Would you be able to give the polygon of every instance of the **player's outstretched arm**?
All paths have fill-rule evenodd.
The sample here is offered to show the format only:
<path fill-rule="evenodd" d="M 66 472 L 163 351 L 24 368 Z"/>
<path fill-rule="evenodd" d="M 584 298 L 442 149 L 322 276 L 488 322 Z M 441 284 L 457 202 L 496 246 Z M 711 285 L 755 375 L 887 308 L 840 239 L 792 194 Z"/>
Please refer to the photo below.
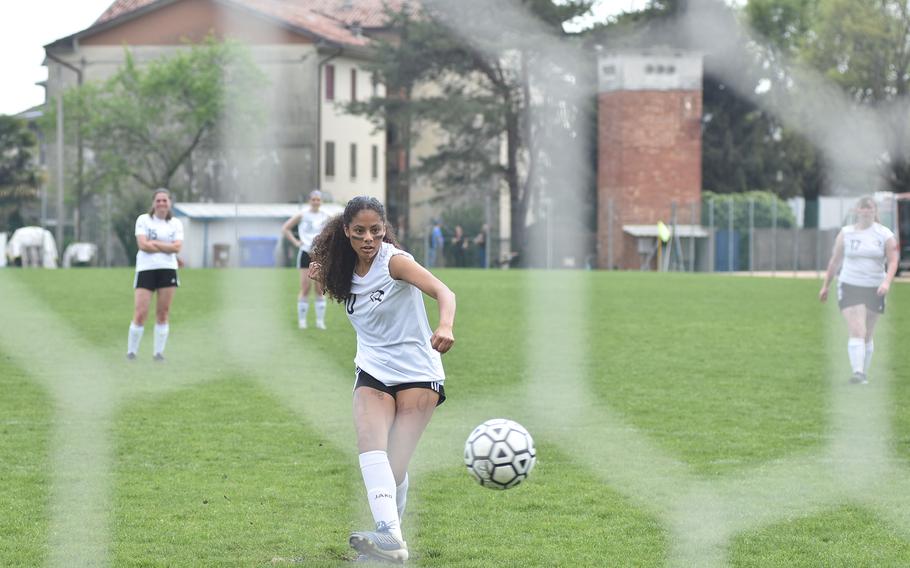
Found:
<path fill-rule="evenodd" d="M 436 330 L 431 338 L 431 344 L 433 348 L 441 353 L 446 353 L 453 345 L 455 340 L 453 330 L 456 307 L 456 298 L 454 293 L 440 280 L 414 260 L 403 255 L 396 255 L 390 260 L 389 267 L 390 274 L 394 279 L 406 281 L 437 301 L 439 309 L 439 323 Z"/>

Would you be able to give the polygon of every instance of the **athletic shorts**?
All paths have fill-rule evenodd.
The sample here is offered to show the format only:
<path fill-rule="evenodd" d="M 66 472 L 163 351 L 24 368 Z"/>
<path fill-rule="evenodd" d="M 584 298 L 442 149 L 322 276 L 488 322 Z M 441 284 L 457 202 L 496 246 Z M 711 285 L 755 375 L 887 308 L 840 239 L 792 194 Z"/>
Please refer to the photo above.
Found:
<path fill-rule="evenodd" d="M 856 305 L 864 305 L 870 310 L 880 314 L 884 313 L 885 305 L 885 300 L 884 296 L 878 296 L 876 287 L 868 287 L 856 286 L 838 282 L 838 305 L 841 310 Z"/>
<path fill-rule="evenodd" d="M 142 288 L 154 291 L 160 288 L 175 287 L 179 287 L 179 280 L 176 269 L 156 269 L 136 272 L 134 283 L 134 288 Z"/>
<path fill-rule="evenodd" d="M 297 259 L 297 264 L 299 269 L 303 269 L 308 268 L 311 262 L 311 258 L 309 254 L 301 248 L 299 251 Z"/>
<path fill-rule="evenodd" d="M 383 383 L 365 371 L 358 367 L 355 371 L 355 380 L 354 391 L 359 387 L 368 387 L 388 394 L 395 398 L 398 392 L 406 389 L 421 388 L 429 389 L 435 391 L 439 396 L 436 406 L 440 405 L 445 401 L 446 397 L 443 383 L 438 381 L 428 382 L 416 382 L 402 383 L 390 386 Z"/>

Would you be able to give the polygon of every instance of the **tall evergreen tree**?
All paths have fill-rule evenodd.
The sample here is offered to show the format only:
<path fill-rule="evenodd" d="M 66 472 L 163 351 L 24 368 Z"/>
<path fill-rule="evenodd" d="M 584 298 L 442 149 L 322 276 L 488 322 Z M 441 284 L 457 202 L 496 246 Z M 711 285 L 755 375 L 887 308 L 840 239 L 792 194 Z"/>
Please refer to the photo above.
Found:
<path fill-rule="evenodd" d="M 458 193 L 488 190 L 491 179 L 502 179 L 509 189 L 512 249 L 522 257 L 527 244 L 526 229 L 529 205 L 540 176 L 542 155 L 533 143 L 535 132 L 543 126 L 532 119 L 532 78 L 529 70 L 540 53 L 540 45 L 503 25 L 500 37 L 468 38 L 456 31 L 475 24 L 481 27 L 497 16 L 497 6 L 474 3 L 459 12 L 459 25 L 452 25 L 450 12 L 428 1 L 418 14 L 404 12 L 389 15 L 395 38 L 375 43 L 373 71 L 386 86 L 386 96 L 350 106 L 351 111 L 368 115 L 390 126 L 395 137 L 390 143 L 393 159 L 406 159 L 418 128 L 435 127 L 443 133 L 444 141 L 434 153 L 423 160 L 416 173 L 431 176 L 447 191 Z M 586 12 L 592 3 L 587 0 L 558 3 L 551 0 L 522 0 L 521 5 L 532 14 L 555 36 L 564 35 L 562 23 Z M 394 202 L 399 214 L 407 211 L 408 179 L 405 173 L 394 178 Z"/>

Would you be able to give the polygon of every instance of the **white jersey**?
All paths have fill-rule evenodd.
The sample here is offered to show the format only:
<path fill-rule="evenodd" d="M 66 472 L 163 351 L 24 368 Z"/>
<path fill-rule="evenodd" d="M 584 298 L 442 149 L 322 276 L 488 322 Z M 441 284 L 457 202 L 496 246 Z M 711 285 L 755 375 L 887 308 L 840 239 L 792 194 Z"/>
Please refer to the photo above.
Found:
<path fill-rule="evenodd" d="M 432 335 L 421 291 L 406 281 L 392 279 L 389 272 L 389 263 L 392 257 L 400 254 L 413 259 L 410 254 L 383 241 L 368 273 L 363 277 L 353 274 L 350 297 L 345 302 L 346 312 L 357 334 L 357 351 L 354 364 L 387 385 L 414 382 L 443 382 L 445 377 L 439 353 L 432 348 L 430 341 Z"/>
<path fill-rule="evenodd" d="M 310 209 L 306 209 L 302 214 L 300 222 L 298 226 L 298 233 L 301 244 L 301 249 L 310 254 L 312 248 L 313 242 L 330 218 L 329 214 L 321 210 L 314 212 Z"/>
<path fill-rule="evenodd" d="M 870 227 L 860 230 L 853 225 L 843 227 L 841 233 L 843 238 L 844 258 L 838 279 L 839 282 L 855 286 L 870 287 L 879 287 L 885 279 L 886 242 L 895 236 L 892 231 L 879 223 L 873 223 Z"/>
<path fill-rule="evenodd" d="M 168 221 L 146 214 L 138 216 L 135 227 L 135 233 L 137 237 L 141 235 L 151 240 L 156 240 L 168 243 L 172 243 L 176 241 L 183 241 L 184 237 L 182 222 L 174 216 Z M 137 253 L 136 260 L 136 271 L 163 269 L 178 269 L 177 255 L 173 253 L 156 252 L 151 254 L 140 249 Z"/>

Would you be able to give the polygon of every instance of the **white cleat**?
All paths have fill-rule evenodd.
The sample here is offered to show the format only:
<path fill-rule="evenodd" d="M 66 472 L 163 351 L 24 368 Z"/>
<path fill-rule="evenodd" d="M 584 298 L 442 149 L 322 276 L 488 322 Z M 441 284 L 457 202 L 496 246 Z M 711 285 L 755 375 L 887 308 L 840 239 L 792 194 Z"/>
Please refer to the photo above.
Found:
<path fill-rule="evenodd" d="M 359 531 L 351 533 L 349 540 L 350 546 L 362 554 L 371 558 L 398 563 L 403 563 L 407 561 L 409 555 L 406 543 L 389 532 L 388 528 L 382 526 L 376 531 Z"/>
<path fill-rule="evenodd" d="M 316 324 L 316 328 L 322 330 L 326 330 L 326 326 L 324 322 L 325 321 L 321 321 L 317 320 Z"/>
<path fill-rule="evenodd" d="M 301 329 L 307 329 L 307 324 L 306 320 L 298 320 L 298 328 Z"/>

